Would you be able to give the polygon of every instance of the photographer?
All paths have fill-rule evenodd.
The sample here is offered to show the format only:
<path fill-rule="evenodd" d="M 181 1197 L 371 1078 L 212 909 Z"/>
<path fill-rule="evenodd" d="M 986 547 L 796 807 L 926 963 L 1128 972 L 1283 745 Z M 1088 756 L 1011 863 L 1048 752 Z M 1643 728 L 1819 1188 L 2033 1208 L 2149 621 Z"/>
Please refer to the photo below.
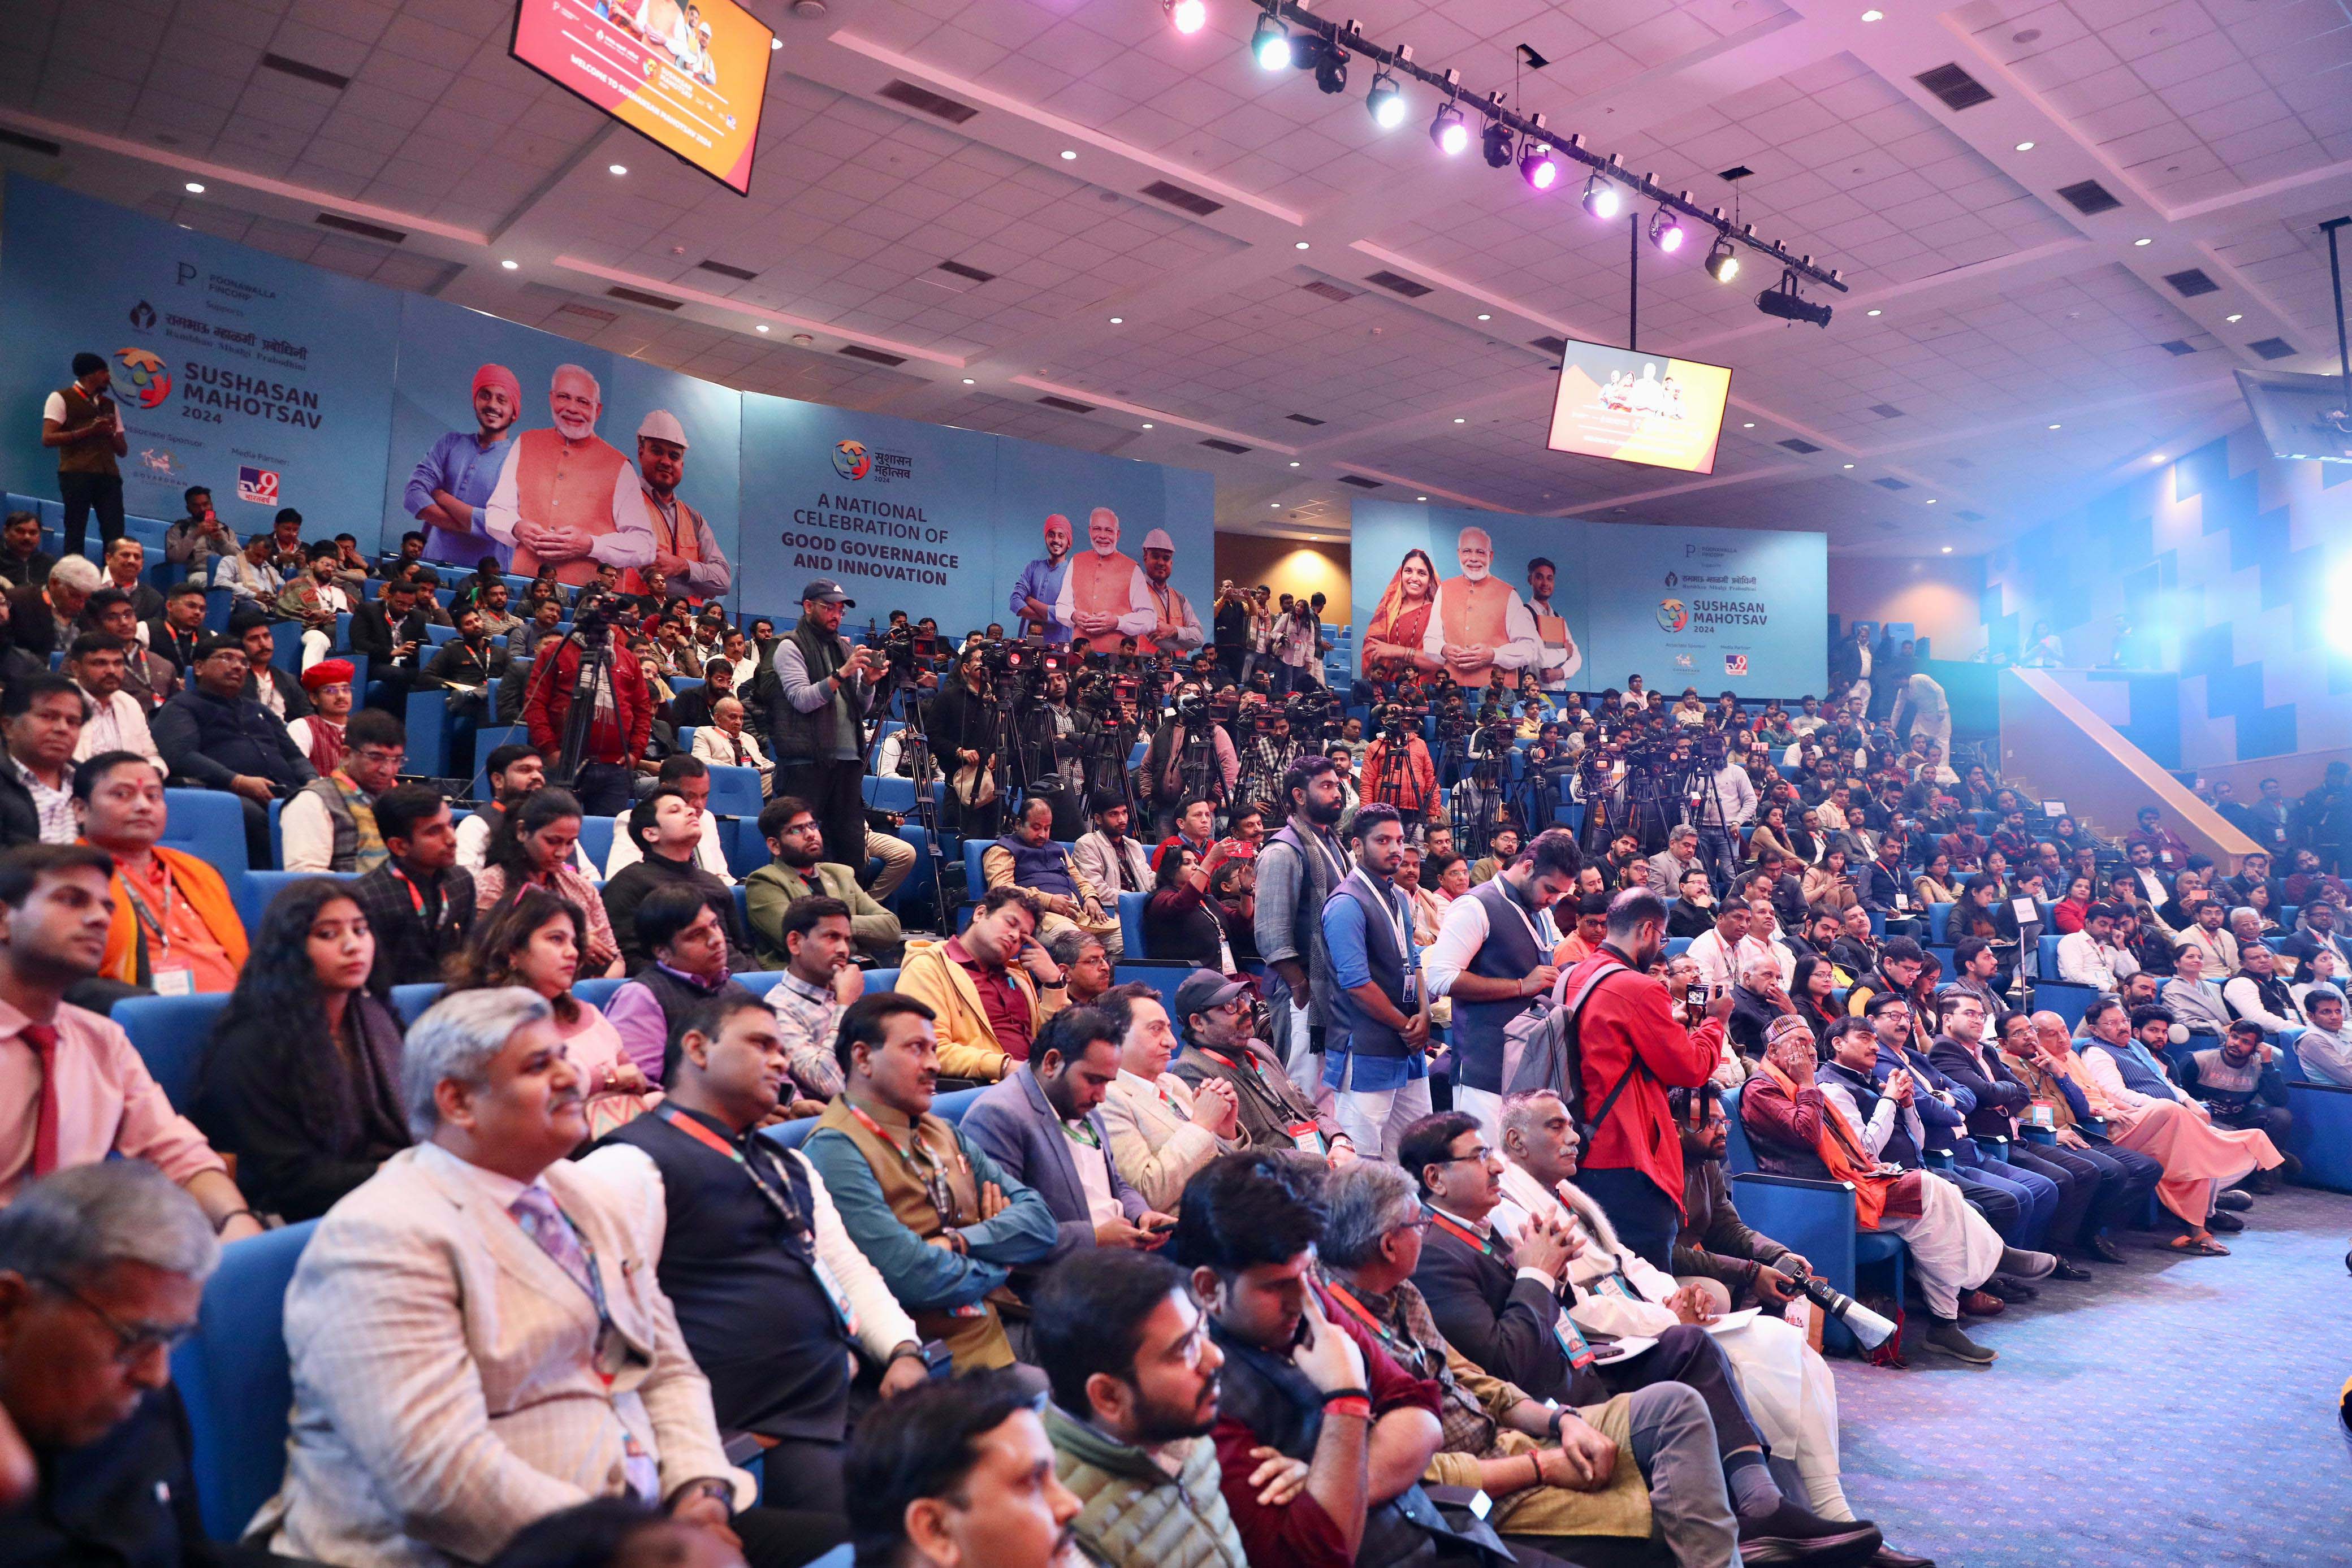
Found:
<path fill-rule="evenodd" d="M 592 619 L 536 659 L 522 711 L 531 744 L 545 757 L 561 758 L 574 697 L 590 701 L 592 715 L 572 789 L 587 813 L 606 816 L 628 810 L 633 799 L 633 776 L 646 751 L 653 720 L 653 702 L 637 660 L 620 653 L 603 660 L 596 672 L 593 693 L 578 692 L 583 643 L 613 634 Z M 387 598 L 397 585 L 386 585 Z"/>
<path fill-rule="evenodd" d="M 1230 734 L 1210 717 L 1206 698 L 1195 687 L 1186 686 L 1177 697 L 1175 716 L 1161 726 L 1150 743 L 1142 769 L 1142 782 L 1155 809 L 1155 824 L 1165 832 L 1171 831 L 1177 807 L 1187 795 L 1199 794 L 1220 805 L 1233 798 L 1240 775 L 1239 761 Z"/>
<path fill-rule="evenodd" d="M 1423 737 L 1409 727 L 1402 707 L 1392 705 L 1381 710 L 1381 733 L 1366 747 L 1360 791 L 1364 800 L 1394 806 L 1406 819 L 1420 818 L 1434 823 L 1440 812 L 1436 770 Z"/>
<path fill-rule="evenodd" d="M 1000 711 L 984 648 L 975 646 L 961 653 L 924 713 L 931 750 L 949 777 L 948 813 L 964 837 L 995 837 L 1002 814 L 999 745 Z"/>
<path fill-rule="evenodd" d="M 776 791 L 810 801 L 828 843 L 856 847 L 866 841 L 861 778 L 864 768 L 865 719 L 875 705 L 882 662 L 873 650 L 852 647 L 840 632 L 844 611 L 856 603 L 838 583 L 815 579 L 803 588 L 802 619 L 779 644 L 774 662 L 776 690 L 770 715 Z M 717 662 L 705 658 L 707 681 Z"/>
<path fill-rule="evenodd" d="M 1716 883 L 1727 891 L 1737 874 L 1742 834 L 1756 816 L 1759 800 L 1743 764 L 1727 754 L 1721 736 L 1710 734 L 1702 737 L 1702 755 L 1693 776 L 1693 820 L 1700 830 L 1699 852 L 1712 865 Z"/>
<path fill-rule="evenodd" d="M 1255 800 L 1270 797 L 1301 747 L 1293 737 L 1291 717 L 1286 710 L 1258 704 L 1245 704 L 1236 712 L 1233 726 L 1243 737 L 1236 745 L 1241 760 L 1241 776 L 1234 799 Z"/>

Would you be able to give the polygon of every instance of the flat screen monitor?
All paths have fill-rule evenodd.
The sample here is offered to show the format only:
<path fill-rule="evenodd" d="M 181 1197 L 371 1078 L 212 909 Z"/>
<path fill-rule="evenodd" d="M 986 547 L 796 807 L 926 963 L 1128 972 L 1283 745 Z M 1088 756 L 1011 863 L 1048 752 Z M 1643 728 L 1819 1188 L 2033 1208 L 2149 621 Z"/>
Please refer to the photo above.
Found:
<path fill-rule="evenodd" d="M 733 0 L 520 0 L 509 52 L 520 60 L 734 190 L 748 194 L 772 47 L 773 32 Z"/>
<path fill-rule="evenodd" d="M 1549 449 L 1701 474 L 1712 473 L 1731 373 L 1728 368 L 1571 340 L 1566 346 L 1548 440 Z"/>
<path fill-rule="evenodd" d="M 2347 400 L 2343 377 L 2238 370 L 2235 378 L 2263 435 L 2279 458 L 2352 463 L 2352 400 Z"/>

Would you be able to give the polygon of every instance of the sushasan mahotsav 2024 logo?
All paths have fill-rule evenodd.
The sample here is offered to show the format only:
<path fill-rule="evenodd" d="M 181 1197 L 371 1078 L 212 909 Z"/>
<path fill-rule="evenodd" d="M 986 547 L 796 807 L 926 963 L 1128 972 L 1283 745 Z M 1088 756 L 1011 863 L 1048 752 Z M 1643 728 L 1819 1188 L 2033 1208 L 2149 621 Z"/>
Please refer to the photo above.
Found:
<path fill-rule="evenodd" d="M 1673 598 L 1660 600 L 1656 613 L 1657 622 L 1662 630 L 1673 634 L 1684 631 L 1689 624 L 1689 613 L 1684 601 Z"/>
<path fill-rule="evenodd" d="M 114 357 L 142 410 L 156 409 L 169 398 L 173 383 L 164 361 L 150 350 L 136 346 L 125 346 L 115 350 Z"/>
<path fill-rule="evenodd" d="M 853 438 L 845 438 L 834 443 L 831 453 L 831 461 L 837 475 L 848 481 L 861 481 L 870 477 L 878 481 L 908 480 L 913 477 L 912 456 L 906 454 L 869 448 L 862 442 Z"/>

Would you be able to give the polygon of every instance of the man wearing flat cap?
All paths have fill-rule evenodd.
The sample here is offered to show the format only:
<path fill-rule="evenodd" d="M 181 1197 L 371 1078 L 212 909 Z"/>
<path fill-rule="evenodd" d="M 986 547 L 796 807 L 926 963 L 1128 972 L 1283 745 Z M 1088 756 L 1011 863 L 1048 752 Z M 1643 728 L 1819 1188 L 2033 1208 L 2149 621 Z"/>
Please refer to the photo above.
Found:
<path fill-rule="evenodd" d="M 520 412 L 520 388 L 515 373 L 503 365 L 485 362 L 475 373 L 469 395 L 478 428 L 471 432 L 454 430 L 438 438 L 415 469 L 404 493 L 404 507 L 416 518 L 426 535 L 425 556 L 430 560 L 471 566 L 486 554 L 497 554 L 502 565 L 510 561 L 511 549 L 497 545 L 487 531 L 485 509 L 511 449 L 506 441 Z"/>
<path fill-rule="evenodd" d="M 637 431 L 637 465 L 645 504 L 655 536 L 652 569 L 661 574 L 667 596 L 697 601 L 725 597 L 731 583 L 731 568 L 703 515 L 679 498 L 676 491 L 682 481 L 688 442 L 679 420 L 667 410 L 655 409 L 645 417 Z M 646 585 L 630 573 L 624 581 L 630 591 L 642 591 Z"/>
<path fill-rule="evenodd" d="M 770 720 L 775 766 L 773 794 L 807 800 L 822 827 L 824 842 L 856 871 L 863 872 L 866 823 L 862 796 L 866 716 L 876 703 L 883 661 L 877 651 L 852 645 L 839 633 L 845 610 L 856 604 L 838 582 L 814 579 L 803 588 L 802 618 L 777 645 L 773 667 L 778 681 Z"/>
<path fill-rule="evenodd" d="M 1149 636 L 1160 652 L 1187 656 L 1202 646 L 1205 639 L 1197 614 L 1186 596 L 1173 587 L 1171 580 L 1174 549 L 1171 538 L 1163 528 L 1154 528 L 1143 540 L 1142 573 L 1155 621 Z"/>

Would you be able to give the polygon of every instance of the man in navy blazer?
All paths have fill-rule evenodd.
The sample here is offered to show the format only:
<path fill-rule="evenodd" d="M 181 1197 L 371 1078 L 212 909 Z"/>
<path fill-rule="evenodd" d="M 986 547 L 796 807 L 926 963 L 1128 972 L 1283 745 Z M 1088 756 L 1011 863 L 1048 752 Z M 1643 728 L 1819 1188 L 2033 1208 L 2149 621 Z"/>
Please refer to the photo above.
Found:
<path fill-rule="evenodd" d="M 1175 1219 L 1151 1210 L 1145 1197 L 1119 1176 L 1112 1158 L 1106 1126 L 1097 1109 L 1119 1072 L 1120 1033 L 1106 1013 L 1092 1006 L 1067 1009 L 1048 1019 L 1031 1047 L 1027 1063 L 986 1090 L 964 1113 L 960 1131 L 992 1160 L 1043 1198 L 1058 1224 L 1059 1239 L 1053 1251 L 1033 1267 L 1038 1273 L 1081 1246 L 1155 1248 Z M 1037 1274 L 1016 1275 L 1013 1283 L 1025 1295 Z"/>

